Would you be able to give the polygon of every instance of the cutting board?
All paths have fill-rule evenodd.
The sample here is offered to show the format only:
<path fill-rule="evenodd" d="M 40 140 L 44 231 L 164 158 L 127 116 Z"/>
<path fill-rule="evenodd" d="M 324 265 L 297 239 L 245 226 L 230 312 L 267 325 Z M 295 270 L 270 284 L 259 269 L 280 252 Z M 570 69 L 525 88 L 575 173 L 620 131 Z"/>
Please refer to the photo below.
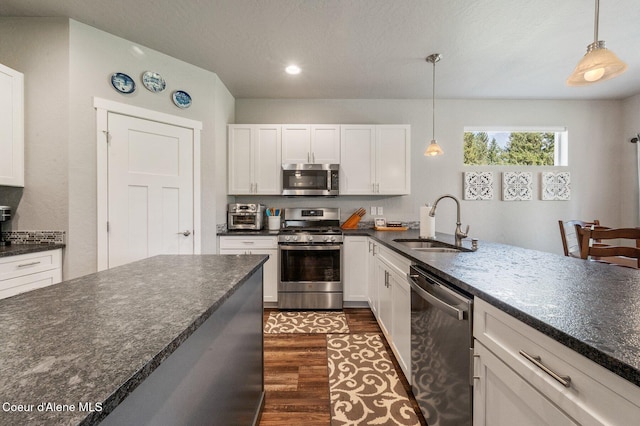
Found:
<path fill-rule="evenodd" d="M 404 226 L 397 227 L 393 227 L 383 226 L 385 227 L 374 226 L 374 228 L 373 229 L 377 231 L 407 231 L 408 229 L 408 227 Z"/>

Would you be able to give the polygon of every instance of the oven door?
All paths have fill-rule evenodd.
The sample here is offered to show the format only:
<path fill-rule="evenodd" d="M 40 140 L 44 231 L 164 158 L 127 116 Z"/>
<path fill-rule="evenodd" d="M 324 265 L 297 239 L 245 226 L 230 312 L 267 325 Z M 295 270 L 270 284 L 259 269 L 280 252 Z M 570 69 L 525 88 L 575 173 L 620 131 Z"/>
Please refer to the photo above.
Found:
<path fill-rule="evenodd" d="M 341 266 L 342 254 L 342 244 L 314 245 L 288 244 L 280 244 L 279 248 L 280 260 L 280 278 L 278 286 L 279 292 L 342 292 L 342 270 Z"/>
<path fill-rule="evenodd" d="M 261 227 L 261 225 L 258 214 L 252 213 L 232 213 L 228 212 L 228 229 L 235 230 L 259 230 Z"/>

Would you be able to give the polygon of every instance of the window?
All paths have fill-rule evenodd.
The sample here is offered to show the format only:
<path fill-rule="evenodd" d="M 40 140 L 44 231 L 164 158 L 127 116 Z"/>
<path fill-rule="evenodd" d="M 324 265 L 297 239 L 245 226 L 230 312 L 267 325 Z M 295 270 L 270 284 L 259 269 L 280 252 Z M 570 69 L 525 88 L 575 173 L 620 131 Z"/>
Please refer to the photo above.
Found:
<path fill-rule="evenodd" d="M 536 129 L 526 128 L 495 129 L 487 128 L 465 128 L 464 137 L 464 165 L 507 165 L 530 166 L 567 166 L 568 148 L 567 144 L 568 134 L 566 128 L 540 128 Z"/>

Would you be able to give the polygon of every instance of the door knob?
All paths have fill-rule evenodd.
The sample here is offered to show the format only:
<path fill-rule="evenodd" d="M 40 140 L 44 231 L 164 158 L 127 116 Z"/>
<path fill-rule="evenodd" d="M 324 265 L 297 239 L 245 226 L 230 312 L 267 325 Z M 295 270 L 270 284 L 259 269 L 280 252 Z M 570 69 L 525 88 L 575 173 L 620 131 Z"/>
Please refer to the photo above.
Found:
<path fill-rule="evenodd" d="M 177 234 L 181 234 L 186 237 L 189 237 L 187 236 L 191 235 L 191 231 L 190 230 L 186 230 L 182 232 L 178 232 Z"/>

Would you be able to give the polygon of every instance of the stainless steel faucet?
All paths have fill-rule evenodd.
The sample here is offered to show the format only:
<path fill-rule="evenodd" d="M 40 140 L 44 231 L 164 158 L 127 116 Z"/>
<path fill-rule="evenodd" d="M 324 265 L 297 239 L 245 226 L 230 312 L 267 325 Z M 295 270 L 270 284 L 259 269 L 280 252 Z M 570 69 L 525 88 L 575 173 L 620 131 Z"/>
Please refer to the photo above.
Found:
<path fill-rule="evenodd" d="M 460 208 L 460 204 L 458 199 L 454 195 L 446 194 L 439 197 L 435 202 L 428 215 L 435 218 L 436 209 L 438 202 L 444 198 L 449 198 L 453 199 L 456 203 L 457 209 L 457 215 L 455 235 L 455 246 L 462 246 L 462 239 L 468 237 L 469 226 L 468 224 L 464 233 L 461 229 Z"/>

